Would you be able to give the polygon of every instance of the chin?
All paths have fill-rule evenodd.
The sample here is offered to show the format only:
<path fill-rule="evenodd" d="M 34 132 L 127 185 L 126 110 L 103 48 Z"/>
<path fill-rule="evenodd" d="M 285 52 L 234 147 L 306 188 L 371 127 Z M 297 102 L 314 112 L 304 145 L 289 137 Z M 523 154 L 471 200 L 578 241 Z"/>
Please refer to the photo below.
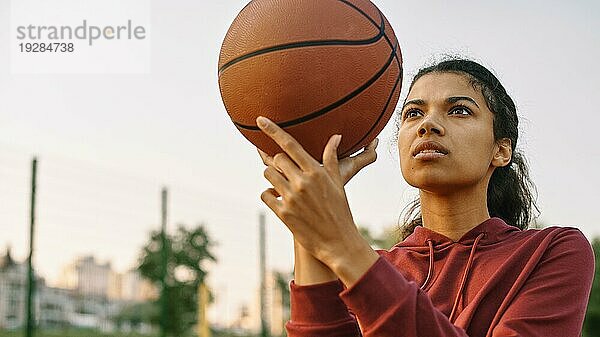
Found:
<path fill-rule="evenodd" d="M 461 190 L 471 188 L 482 182 L 481 179 L 465 179 L 465 177 L 453 177 L 443 173 L 439 174 L 434 174 L 430 171 L 433 174 L 422 175 L 418 175 L 413 172 L 412 176 L 407 179 L 405 178 L 408 184 L 419 189 L 430 193 L 441 194 L 451 194 Z"/>
<path fill-rule="evenodd" d="M 404 175 L 406 182 L 410 185 L 421 190 L 436 193 L 444 193 L 454 191 L 462 188 L 471 183 L 455 177 L 449 176 L 445 170 L 435 170 L 427 169 L 425 170 L 420 170 L 411 172 L 410 175 Z"/>
<path fill-rule="evenodd" d="M 446 184 L 451 183 L 452 179 L 448 174 L 448 167 L 434 166 L 430 166 L 426 167 L 418 165 L 412 165 L 406 168 L 401 168 L 402 174 L 405 180 L 412 186 L 417 187 L 416 185 L 427 185 L 434 184 L 432 185 Z"/>
<path fill-rule="evenodd" d="M 420 182 L 415 184 L 409 183 L 409 184 L 417 189 L 432 193 L 445 193 L 453 189 L 451 188 L 450 188 L 448 184 L 436 182 Z"/>

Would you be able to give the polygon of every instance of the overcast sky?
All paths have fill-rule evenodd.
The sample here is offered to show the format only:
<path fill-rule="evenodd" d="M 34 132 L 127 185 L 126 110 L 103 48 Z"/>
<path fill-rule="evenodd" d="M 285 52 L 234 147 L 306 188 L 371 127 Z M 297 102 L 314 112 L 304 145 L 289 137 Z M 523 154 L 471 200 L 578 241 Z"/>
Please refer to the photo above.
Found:
<path fill-rule="evenodd" d="M 170 190 L 169 230 L 181 223 L 190 226 L 203 222 L 219 245 L 215 250 L 220 262 L 211 267 L 210 281 L 218 296 L 212 315 L 220 320 L 234 319 L 241 303 L 253 303 L 258 285 L 258 213 L 267 211 L 268 266 L 289 272 L 293 266 L 292 240 L 285 228 L 260 200 L 260 194 L 268 185 L 262 174 L 263 166 L 253 146 L 244 139 L 231 122 L 221 102 L 217 82 L 217 59 L 225 31 L 246 1 L 153 0 L 151 4 L 151 71 L 147 74 L 20 75 L 11 73 L 9 50 L 9 1 L 0 0 L 0 249 L 10 244 L 17 259 L 24 260 L 27 250 L 30 161 L 34 154 L 40 157 L 36 267 L 51 283 L 57 279 L 61 267 L 80 255 L 92 254 L 122 271 L 133 266 L 150 229 L 157 229 L 160 221 L 160 188 L 166 185 Z M 600 217 L 595 209 L 598 203 L 600 152 L 597 144 L 600 125 L 598 102 L 600 46 L 600 4 L 596 1 L 416 1 L 374 0 L 391 22 L 400 41 L 406 73 L 401 99 L 405 97 L 409 79 L 421 65 L 445 53 L 459 54 L 476 59 L 494 71 L 518 105 L 521 118 L 519 146 L 530 162 L 532 176 L 538 188 L 542 220 L 547 223 L 580 228 L 589 239 L 600 234 Z M 391 144 L 393 119 L 380 136 L 379 159 L 351 181 L 346 189 L 355 221 L 378 232 L 385 226 L 395 225 L 403 207 L 415 193 L 402 179 L 396 150 Z"/>

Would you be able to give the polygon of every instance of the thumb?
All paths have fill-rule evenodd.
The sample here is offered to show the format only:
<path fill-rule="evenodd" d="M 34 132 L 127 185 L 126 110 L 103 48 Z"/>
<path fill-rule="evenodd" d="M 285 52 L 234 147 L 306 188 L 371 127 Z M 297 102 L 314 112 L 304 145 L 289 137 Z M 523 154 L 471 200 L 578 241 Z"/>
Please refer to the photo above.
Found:
<path fill-rule="evenodd" d="M 331 177 L 333 177 L 338 183 L 343 183 L 339 167 L 338 158 L 338 148 L 341 141 L 342 136 L 338 134 L 331 137 L 325 147 L 323 155 L 323 165 Z"/>
<path fill-rule="evenodd" d="M 363 168 L 375 162 L 377 158 L 376 150 L 379 140 L 377 137 L 371 143 L 366 146 L 362 152 L 354 157 L 356 161 L 357 165 L 357 172 Z"/>

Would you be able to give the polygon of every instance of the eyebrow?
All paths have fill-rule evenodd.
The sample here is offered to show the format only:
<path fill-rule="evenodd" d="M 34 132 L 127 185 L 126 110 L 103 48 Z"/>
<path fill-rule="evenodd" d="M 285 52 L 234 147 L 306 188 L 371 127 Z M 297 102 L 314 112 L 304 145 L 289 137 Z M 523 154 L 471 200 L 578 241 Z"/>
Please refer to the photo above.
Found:
<path fill-rule="evenodd" d="M 455 103 L 459 101 L 464 100 L 468 101 L 472 103 L 479 108 L 479 106 L 473 98 L 466 96 L 452 96 L 454 97 L 450 97 L 445 100 L 449 103 Z"/>
<path fill-rule="evenodd" d="M 451 96 L 453 97 L 448 97 L 446 100 L 447 103 L 455 103 L 459 101 L 464 100 L 468 101 L 472 103 L 479 108 L 481 108 L 479 106 L 473 98 L 466 96 Z M 403 111 L 405 107 L 410 104 L 422 106 L 427 104 L 426 103 L 425 101 L 421 99 L 414 99 L 409 101 L 408 101 L 403 105 L 402 109 Z"/>
<path fill-rule="evenodd" d="M 408 101 L 403 105 L 402 110 L 408 105 L 412 104 L 417 105 L 421 105 L 419 106 L 425 105 L 425 101 L 421 99 L 415 99 Z"/>

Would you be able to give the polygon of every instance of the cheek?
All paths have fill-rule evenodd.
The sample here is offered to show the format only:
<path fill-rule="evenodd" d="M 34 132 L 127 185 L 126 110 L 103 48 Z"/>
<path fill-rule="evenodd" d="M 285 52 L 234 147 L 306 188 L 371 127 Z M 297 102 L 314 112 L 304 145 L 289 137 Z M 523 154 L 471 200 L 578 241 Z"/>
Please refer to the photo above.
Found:
<path fill-rule="evenodd" d="M 410 180 L 412 160 L 411 149 L 412 142 L 414 141 L 407 130 L 401 130 L 398 135 L 397 143 L 398 143 L 397 151 L 398 151 L 400 170 L 405 180 Z"/>
<path fill-rule="evenodd" d="M 474 179 L 478 179 L 484 176 L 488 169 L 490 164 L 487 157 L 480 153 L 473 151 L 462 154 L 456 154 L 454 162 L 456 166 L 456 171 L 461 172 L 464 176 L 473 177 Z"/>
<path fill-rule="evenodd" d="M 398 133 L 397 143 L 398 145 L 398 152 L 400 156 L 400 158 L 405 155 L 409 153 L 410 153 L 411 141 L 412 140 L 408 137 L 408 133 L 405 129 L 401 129 Z"/>
<path fill-rule="evenodd" d="M 480 177 L 486 174 L 491 164 L 493 146 L 490 143 L 494 140 L 486 141 L 481 140 L 486 138 L 484 134 L 478 137 L 468 137 L 472 139 L 465 139 L 464 143 L 460 144 L 456 151 L 453 153 L 454 157 L 454 161 L 458 169 L 466 175 Z"/>

